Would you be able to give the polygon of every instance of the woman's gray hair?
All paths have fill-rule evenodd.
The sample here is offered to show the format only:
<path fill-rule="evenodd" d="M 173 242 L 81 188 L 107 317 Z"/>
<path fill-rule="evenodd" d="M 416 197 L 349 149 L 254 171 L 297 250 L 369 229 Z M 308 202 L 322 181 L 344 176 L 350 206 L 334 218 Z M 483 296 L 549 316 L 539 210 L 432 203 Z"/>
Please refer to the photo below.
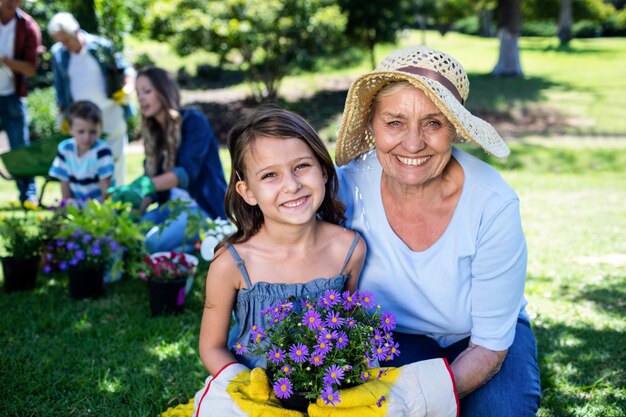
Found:
<path fill-rule="evenodd" d="M 55 36 L 58 32 L 63 32 L 74 35 L 80 28 L 79 24 L 72 14 L 65 12 L 61 12 L 54 14 L 47 26 L 48 33 L 51 37 Z"/>

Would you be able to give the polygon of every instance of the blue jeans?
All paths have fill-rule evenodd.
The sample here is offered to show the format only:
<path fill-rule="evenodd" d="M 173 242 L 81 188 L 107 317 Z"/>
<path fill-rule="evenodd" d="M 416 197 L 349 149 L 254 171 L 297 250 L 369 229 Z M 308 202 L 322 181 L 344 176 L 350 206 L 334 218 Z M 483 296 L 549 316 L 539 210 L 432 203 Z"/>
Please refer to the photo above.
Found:
<path fill-rule="evenodd" d="M 29 144 L 28 112 L 25 99 L 19 97 L 15 94 L 11 94 L 6 96 L 0 96 L 0 124 L 7 133 L 11 150 L 16 147 Z M 16 183 L 19 193 L 20 203 L 29 200 L 36 200 L 37 194 L 34 178 L 30 177 L 17 177 Z"/>
<path fill-rule="evenodd" d="M 150 211 L 145 213 L 140 221 L 150 221 L 155 225 L 147 232 L 145 240 L 145 246 L 150 254 L 157 252 L 172 250 L 190 252 L 194 250 L 194 243 L 198 238 L 198 234 L 190 238 L 185 238 L 185 232 L 188 215 L 186 211 L 182 211 L 178 216 L 165 227 L 161 226 L 170 216 L 170 210 L 166 207 L 160 206 Z M 210 217 L 198 206 L 188 208 L 205 217 Z"/>
<path fill-rule="evenodd" d="M 500 417 L 505 416 L 510 417 L 535 416 L 539 407 L 541 395 L 540 380 L 537 357 L 536 341 L 528 321 L 524 318 L 519 318 L 516 327 L 516 335 L 499 372 L 484 385 L 460 400 L 461 417 Z M 427 336 L 398 333 L 394 332 L 394 340 L 400 343 L 400 356 L 389 362 L 382 362 L 380 366 L 399 366 L 417 361 L 441 357 L 445 357 L 450 364 L 468 346 L 469 337 L 458 342 L 446 348 L 440 348 L 438 344 Z"/>

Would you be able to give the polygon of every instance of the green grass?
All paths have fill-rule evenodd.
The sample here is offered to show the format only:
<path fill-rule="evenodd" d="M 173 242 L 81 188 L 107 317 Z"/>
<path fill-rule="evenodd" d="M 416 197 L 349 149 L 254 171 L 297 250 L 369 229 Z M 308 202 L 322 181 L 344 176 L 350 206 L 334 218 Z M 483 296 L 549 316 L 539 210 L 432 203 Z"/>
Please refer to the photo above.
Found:
<path fill-rule="evenodd" d="M 624 348 L 626 325 L 626 220 L 623 204 L 626 199 L 626 178 L 624 174 L 626 143 L 618 141 L 532 141 L 512 144 L 513 155 L 507 163 L 499 165 L 502 174 L 520 195 L 523 221 L 529 248 L 529 260 L 526 293 L 538 343 L 543 395 L 540 416 L 623 416 L 626 409 L 626 355 Z M 0 309 L 3 313 L 0 329 L 0 415 L 154 416 L 171 406 L 186 402 L 201 386 L 206 374 L 197 354 L 197 341 L 202 309 L 199 277 L 183 314 L 175 317 L 150 318 L 146 286 L 138 279 L 127 279 L 108 287 L 106 298 L 96 301 L 73 301 L 68 297 L 66 277 L 39 277 L 39 287 L 32 293 L 0 294 Z M 130 178 L 138 172 L 142 155 L 131 155 L 129 161 Z M 4 180 L 0 184 L 3 198 L 8 183 Z"/>

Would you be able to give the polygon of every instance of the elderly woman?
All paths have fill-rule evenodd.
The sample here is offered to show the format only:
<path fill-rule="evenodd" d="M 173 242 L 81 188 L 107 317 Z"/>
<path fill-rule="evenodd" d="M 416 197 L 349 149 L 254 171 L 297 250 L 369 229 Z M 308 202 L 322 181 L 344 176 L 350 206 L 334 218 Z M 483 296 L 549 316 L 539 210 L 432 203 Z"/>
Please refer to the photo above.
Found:
<path fill-rule="evenodd" d="M 373 71 L 355 80 L 349 91 L 336 146 L 336 159 L 339 169 L 341 197 L 347 206 L 347 227 L 360 231 L 370 249 L 358 288 L 375 292 L 379 303 L 396 314 L 398 332 L 393 332 L 402 352 L 399 358 L 384 365 L 397 366 L 429 358 L 445 357 L 451 365 L 464 416 L 535 416 L 540 400 L 540 384 L 535 341 L 525 309 L 524 289 L 527 260 L 527 250 L 519 212 L 519 199 L 494 168 L 452 145 L 456 142 L 468 141 L 482 147 L 487 153 L 502 158 L 509 154 L 508 147 L 490 124 L 472 115 L 464 106 L 469 94 L 469 82 L 464 68 L 450 55 L 421 46 L 394 51 Z"/>

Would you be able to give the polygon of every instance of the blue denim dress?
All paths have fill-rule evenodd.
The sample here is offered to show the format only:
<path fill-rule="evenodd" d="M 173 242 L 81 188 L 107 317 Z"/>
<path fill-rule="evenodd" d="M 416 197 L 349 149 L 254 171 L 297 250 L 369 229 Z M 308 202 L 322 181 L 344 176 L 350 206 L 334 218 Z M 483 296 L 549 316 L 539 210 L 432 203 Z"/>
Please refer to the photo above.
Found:
<path fill-rule="evenodd" d="M 350 276 L 342 274 L 361 236 L 355 233 L 355 237 L 351 245 L 338 275 L 331 278 L 317 278 L 305 283 L 289 284 L 281 284 L 262 282 L 252 284 L 242 260 L 230 243 L 225 245 L 231 253 L 237 264 L 244 278 L 247 288 L 238 290 L 234 312 L 236 322 L 230 332 L 228 346 L 239 362 L 250 368 L 260 367 L 266 368 L 266 357 L 252 355 L 248 351 L 242 355 L 237 355 L 233 347 L 237 342 L 245 346 L 250 346 L 251 328 L 255 324 L 265 328 L 265 321 L 261 311 L 280 302 L 289 301 L 293 302 L 295 312 L 300 310 L 300 300 L 305 300 L 307 296 L 313 299 L 321 297 L 328 290 L 335 290 L 341 292 Z"/>

